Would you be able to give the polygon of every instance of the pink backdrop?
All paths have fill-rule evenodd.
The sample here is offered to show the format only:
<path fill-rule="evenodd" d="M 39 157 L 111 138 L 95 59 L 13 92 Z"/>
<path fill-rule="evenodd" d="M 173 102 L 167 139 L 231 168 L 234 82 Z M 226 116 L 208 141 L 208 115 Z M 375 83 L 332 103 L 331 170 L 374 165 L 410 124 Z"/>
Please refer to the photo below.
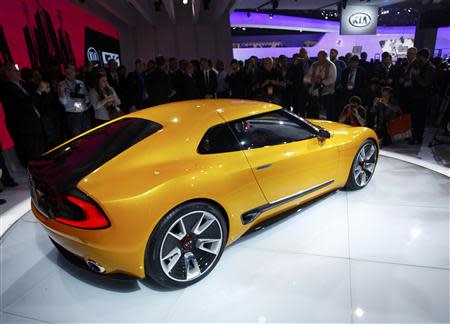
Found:
<path fill-rule="evenodd" d="M 38 1 L 48 12 L 56 31 L 59 26 L 57 14 L 57 10 L 60 10 L 64 22 L 64 28 L 69 34 L 77 65 L 84 64 L 84 38 L 85 26 L 90 28 L 119 40 L 119 34 L 116 28 L 93 15 L 83 9 L 78 7 L 66 0 L 0 0 L 0 24 L 3 28 L 13 60 L 19 65 L 19 68 L 30 66 L 30 61 L 28 57 L 28 53 L 23 30 L 27 23 L 23 10 L 23 3 L 25 3 L 29 10 L 32 23 L 36 27 L 34 16 L 37 9 Z M 13 144 L 5 127 L 3 109 L 0 109 L 0 139 L 4 150 L 12 147 Z"/>

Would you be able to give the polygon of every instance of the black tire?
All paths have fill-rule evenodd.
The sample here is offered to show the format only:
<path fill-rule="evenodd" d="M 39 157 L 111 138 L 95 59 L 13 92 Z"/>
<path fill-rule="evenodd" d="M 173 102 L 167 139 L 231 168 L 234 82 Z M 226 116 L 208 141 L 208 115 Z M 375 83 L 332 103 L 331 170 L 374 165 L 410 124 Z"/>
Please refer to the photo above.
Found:
<path fill-rule="evenodd" d="M 147 276 L 162 286 L 168 288 L 181 288 L 189 286 L 201 280 L 211 272 L 220 259 L 226 244 L 228 233 L 225 217 L 218 208 L 205 202 L 190 202 L 177 207 L 167 214 L 158 224 L 151 235 L 147 244 L 145 255 L 145 271 Z M 200 242 L 206 239 L 205 235 L 212 238 L 219 237 L 219 232 L 222 240 L 214 243 L 204 243 L 204 246 L 199 247 Z M 190 266 L 197 270 L 198 277 L 187 279 Z M 212 221 L 201 234 L 195 234 L 201 227 Z M 203 249 L 207 244 L 211 244 L 211 249 L 215 253 L 207 252 Z M 176 249 L 180 250 L 170 258 L 164 258 Z M 182 227 L 185 227 L 183 239 L 179 239 L 183 234 Z M 171 268 L 172 258 L 179 261 L 174 261 Z M 179 232 L 177 237 L 172 233 Z"/>
<path fill-rule="evenodd" d="M 354 158 L 349 174 L 347 182 L 345 188 L 349 190 L 358 190 L 364 188 L 369 183 L 372 178 L 373 174 L 375 170 L 378 159 L 378 147 L 375 141 L 371 139 L 367 139 L 369 140 L 364 141 L 362 145 L 359 148 Z M 359 158 L 359 153 L 360 155 L 361 150 L 365 149 L 369 145 L 374 148 L 375 148 L 375 152 L 373 154 L 373 158 L 370 163 L 374 163 L 373 171 L 368 176 L 369 171 L 365 169 L 361 166 L 361 162 Z M 355 176 L 355 169 L 359 167 L 363 168 L 361 170 L 366 173 L 367 179 L 363 184 L 358 182 Z"/>

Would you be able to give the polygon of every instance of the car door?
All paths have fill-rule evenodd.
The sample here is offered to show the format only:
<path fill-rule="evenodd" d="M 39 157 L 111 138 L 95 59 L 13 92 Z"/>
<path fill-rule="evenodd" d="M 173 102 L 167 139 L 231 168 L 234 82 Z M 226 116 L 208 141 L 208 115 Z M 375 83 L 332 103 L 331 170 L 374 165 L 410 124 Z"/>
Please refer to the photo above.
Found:
<path fill-rule="evenodd" d="M 286 199 L 294 198 L 299 195 L 307 194 L 330 184 L 335 180 L 338 158 L 338 152 L 336 147 L 330 139 L 320 139 L 316 136 L 316 132 L 312 126 L 306 122 L 284 110 L 278 110 L 257 116 L 253 116 L 230 123 L 231 128 L 238 138 L 250 165 L 259 184 L 269 203 L 274 203 Z"/>

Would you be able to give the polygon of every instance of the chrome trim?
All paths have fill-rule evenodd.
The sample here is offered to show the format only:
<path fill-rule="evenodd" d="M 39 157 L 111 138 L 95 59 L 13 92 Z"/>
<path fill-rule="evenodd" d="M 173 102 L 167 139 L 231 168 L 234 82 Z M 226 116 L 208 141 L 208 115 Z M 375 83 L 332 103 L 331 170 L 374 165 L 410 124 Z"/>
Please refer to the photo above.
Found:
<path fill-rule="evenodd" d="M 303 195 L 321 188 L 326 185 L 328 185 L 335 181 L 334 180 L 330 180 L 323 183 L 307 189 L 305 190 L 300 191 L 294 194 L 290 195 L 286 197 L 281 198 L 272 202 L 269 203 L 272 204 L 276 204 L 280 202 L 285 200 L 288 201 L 294 199 L 298 196 L 302 196 Z"/>
<path fill-rule="evenodd" d="M 326 182 L 288 196 L 274 201 L 258 207 L 246 212 L 241 215 L 241 220 L 244 225 L 248 224 L 252 222 L 263 213 L 273 208 L 277 207 L 286 203 L 293 200 L 303 197 L 331 184 L 335 180 L 328 180 Z"/>
<path fill-rule="evenodd" d="M 99 273 L 105 273 L 106 271 L 106 269 L 102 266 L 96 262 L 92 260 L 88 259 L 89 260 L 85 260 L 86 265 L 93 271 Z"/>

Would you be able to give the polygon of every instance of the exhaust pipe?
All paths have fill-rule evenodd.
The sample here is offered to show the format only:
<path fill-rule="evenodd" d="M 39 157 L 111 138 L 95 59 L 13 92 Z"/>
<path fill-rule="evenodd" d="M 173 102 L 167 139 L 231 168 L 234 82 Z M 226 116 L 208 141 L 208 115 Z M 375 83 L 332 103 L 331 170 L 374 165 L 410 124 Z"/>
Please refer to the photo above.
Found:
<path fill-rule="evenodd" d="M 85 260 L 86 265 L 93 271 L 97 273 L 105 273 L 106 271 L 106 269 L 96 262 L 92 260 Z"/>

